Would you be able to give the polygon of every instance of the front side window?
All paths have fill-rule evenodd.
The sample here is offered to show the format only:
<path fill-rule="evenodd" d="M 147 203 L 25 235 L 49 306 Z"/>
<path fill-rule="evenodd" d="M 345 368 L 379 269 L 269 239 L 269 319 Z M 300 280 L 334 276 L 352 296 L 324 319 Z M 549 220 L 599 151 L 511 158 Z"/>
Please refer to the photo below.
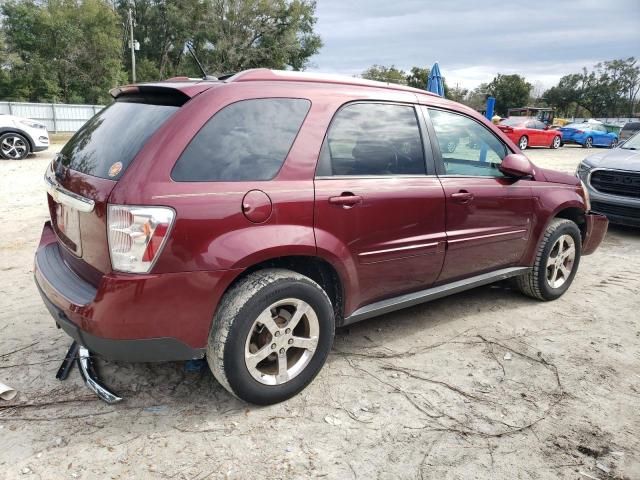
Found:
<path fill-rule="evenodd" d="M 449 175 L 504 177 L 498 168 L 503 159 L 508 152 L 505 145 L 485 127 L 478 122 L 463 115 L 433 109 L 429 109 L 429 114 L 434 128 L 444 164 L 445 173 Z"/>
<path fill-rule="evenodd" d="M 307 99 L 270 98 L 245 100 L 227 106 L 215 114 L 193 138 L 174 166 L 171 176 L 176 181 L 194 182 L 203 181 L 239 181 L 272 179 L 280 169 L 285 160 L 310 107 L 310 103 Z"/>
<path fill-rule="evenodd" d="M 355 103 L 342 108 L 334 117 L 322 148 L 317 174 L 319 176 L 342 175 L 358 176 L 377 175 L 400 175 L 425 174 L 425 162 L 421 137 L 415 110 L 412 106 L 377 103 Z"/>

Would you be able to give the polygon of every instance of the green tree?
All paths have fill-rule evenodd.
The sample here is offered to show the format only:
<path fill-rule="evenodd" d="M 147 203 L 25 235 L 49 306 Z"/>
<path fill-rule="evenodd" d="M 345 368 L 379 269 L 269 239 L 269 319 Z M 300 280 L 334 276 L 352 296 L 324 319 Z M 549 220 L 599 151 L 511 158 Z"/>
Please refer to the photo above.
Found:
<path fill-rule="evenodd" d="M 373 65 L 366 70 L 361 74 L 361 78 L 389 83 L 393 83 L 405 85 L 407 84 L 407 74 L 393 65 L 389 67 L 378 65 Z"/>
<path fill-rule="evenodd" d="M 505 116 L 509 108 L 525 106 L 529 98 L 532 87 L 532 85 L 519 75 L 515 74 L 509 75 L 499 74 L 487 85 L 487 91 L 496 98 L 496 112 L 500 115 Z"/>
<path fill-rule="evenodd" d="M 120 32 L 120 22 L 110 5 L 105 0 L 50 0 L 42 2 L 13 0 L 3 4 L 0 9 L 5 40 L 6 69 L 9 79 L 4 88 L 10 91 L 7 97 L 19 100 L 99 103 L 109 101 L 108 90 L 118 84 L 122 79 Z"/>
<path fill-rule="evenodd" d="M 208 73 L 214 75 L 261 67 L 280 69 L 302 70 L 306 68 L 310 57 L 319 51 L 322 45 L 320 37 L 314 31 L 316 2 L 309 0 L 132 0 L 118 0 L 116 4 L 123 23 L 128 26 L 128 10 L 131 4 L 135 21 L 134 35 L 141 45 L 137 55 L 140 60 L 139 78 L 146 81 L 176 75 L 200 76 L 200 72 L 190 56 L 184 50 L 185 42 L 190 41 Z M 128 31 L 125 31 L 123 57 L 129 71 Z"/>

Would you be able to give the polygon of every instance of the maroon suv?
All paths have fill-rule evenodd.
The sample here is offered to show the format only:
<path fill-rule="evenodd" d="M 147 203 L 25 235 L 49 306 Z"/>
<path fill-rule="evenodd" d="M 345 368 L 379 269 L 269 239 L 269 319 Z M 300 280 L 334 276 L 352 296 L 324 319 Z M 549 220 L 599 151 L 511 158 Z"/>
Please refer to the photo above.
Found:
<path fill-rule="evenodd" d="M 46 173 L 51 221 L 46 223 L 35 259 L 35 280 L 57 324 L 87 352 L 113 360 L 160 361 L 206 358 L 217 380 L 233 394 L 249 402 L 267 404 L 282 401 L 302 390 L 320 370 L 331 348 L 335 328 L 512 276 L 522 293 L 541 300 L 555 300 L 565 292 L 575 276 L 581 256 L 594 252 L 607 230 L 607 218 L 589 213 L 589 197 L 577 177 L 534 166 L 500 130 L 471 109 L 417 89 L 360 80 L 258 69 L 242 72 L 221 82 L 183 79 L 124 87 L 111 91 L 115 101 L 86 123 L 55 158 Z"/>

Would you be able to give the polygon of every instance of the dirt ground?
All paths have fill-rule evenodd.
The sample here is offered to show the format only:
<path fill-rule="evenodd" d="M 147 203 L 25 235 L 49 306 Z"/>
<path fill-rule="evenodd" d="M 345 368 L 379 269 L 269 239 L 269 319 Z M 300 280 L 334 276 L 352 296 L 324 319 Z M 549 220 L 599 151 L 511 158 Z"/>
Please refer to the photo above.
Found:
<path fill-rule="evenodd" d="M 338 330 L 329 361 L 311 386 L 292 400 L 272 407 L 253 407 L 231 397 L 206 370 L 189 372 L 183 364 L 99 364 L 106 383 L 126 399 L 115 407 L 104 404 L 85 388 L 76 370 L 65 383 L 54 378 L 70 341 L 55 325 L 39 298 L 32 277 L 32 257 L 47 213 L 42 177 L 50 152 L 19 162 L 0 161 L 0 381 L 19 391 L 14 401 L 0 401 L 0 478 L 71 478 L 248 479 L 253 478 L 410 479 L 571 479 L 640 478 L 640 230 L 612 227 L 599 251 L 583 259 L 574 284 L 565 296 L 552 303 L 535 302 L 502 285 L 481 288 Z M 528 149 L 527 154 L 539 164 L 572 172 L 587 152 L 579 147 L 566 147 L 558 151 Z"/>

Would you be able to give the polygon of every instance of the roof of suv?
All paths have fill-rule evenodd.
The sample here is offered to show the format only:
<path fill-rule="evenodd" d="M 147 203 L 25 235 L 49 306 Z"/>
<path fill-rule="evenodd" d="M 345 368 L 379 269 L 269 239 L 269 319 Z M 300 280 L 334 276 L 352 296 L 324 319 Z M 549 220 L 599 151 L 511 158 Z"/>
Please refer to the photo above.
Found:
<path fill-rule="evenodd" d="M 359 78 L 340 75 L 292 71 L 272 70 L 264 68 L 257 68 L 243 71 L 223 80 L 213 80 L 193 79 L 186 77 L 175 77 L 163 81 L 123 86 L 112 90 L 112 95 L 116 97 L 136 89 L 173 89 L 181 92 L 188 97 L 192 97 L 210 88 L 228 83 L 245 82 L 297 82 L 357 86 L 409 92 L 438 97 L 435 93 L 398 84 L 381 82 Z"/>

